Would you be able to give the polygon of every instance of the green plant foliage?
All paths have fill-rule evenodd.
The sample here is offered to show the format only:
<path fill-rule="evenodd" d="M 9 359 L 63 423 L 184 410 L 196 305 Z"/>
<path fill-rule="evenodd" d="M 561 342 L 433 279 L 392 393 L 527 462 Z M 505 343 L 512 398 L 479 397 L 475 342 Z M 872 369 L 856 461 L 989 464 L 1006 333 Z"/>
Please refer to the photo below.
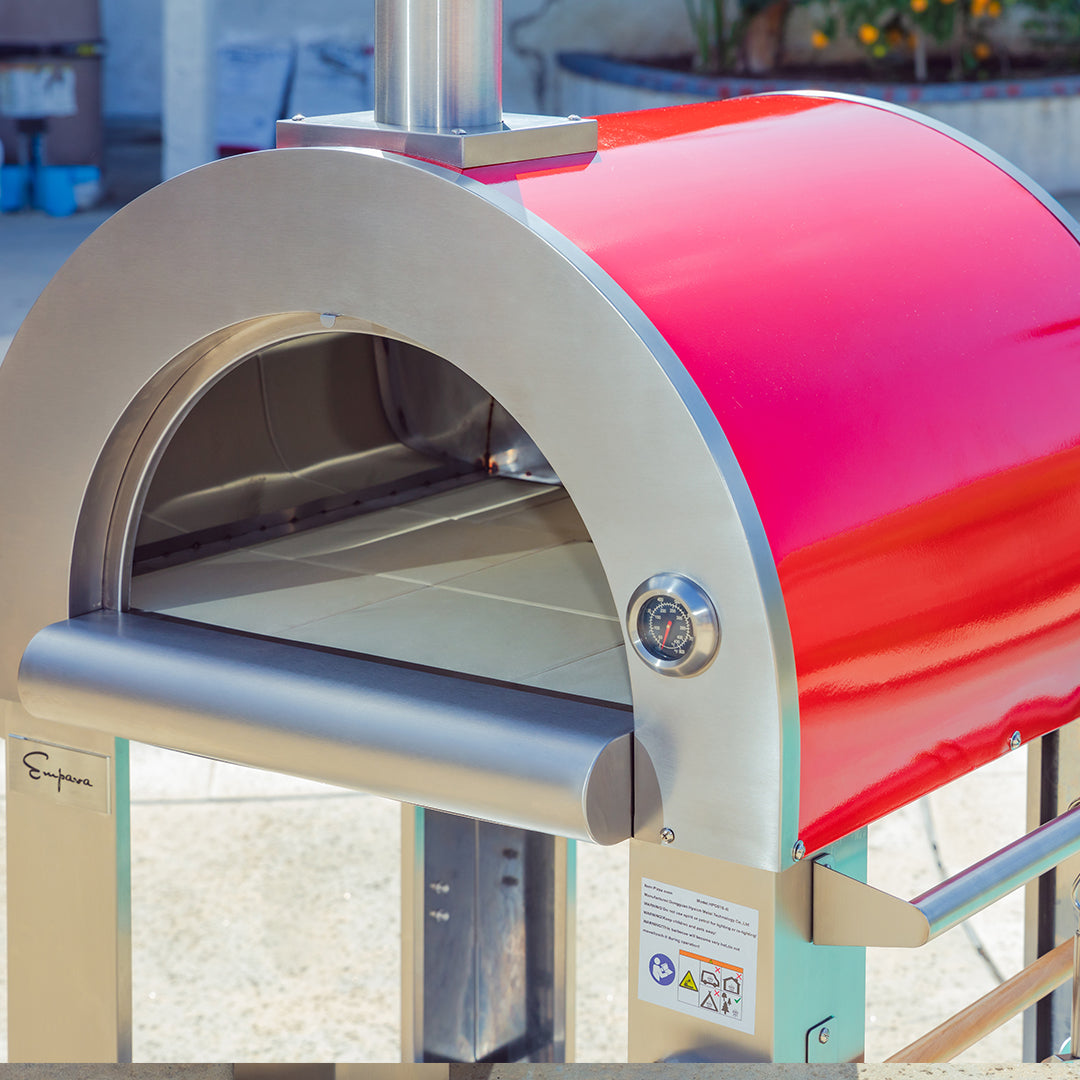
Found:
<path fill-rule="evenodd" d="M 790 0 L 794 4 L 813 3 L 818 12 L 810 43 L 824 51 L 842 35 L 860 44 L 873 68 L 923 80 L 928 77 L 928 47 L 933 42 L 949 59 L 951 78 L 964 79 L 986 77 L 1003 63 L 993 43 L 993 27 L 1018 0 Z M 723 0 L 684 0 L 696 43 L 695 68 L 723 73 L 738 68 L 748 27 L 770 4 L 770 0 L 743 0 L 737 5 L 725 4 Z M 1071 46 L 1080 55 L 1080 0 L 1021 0 L 1031 15 L 1024 25 L 1033 45 L 1055 49 L 1060 52 Z"/>
<path fill-rule="evenodd" d="M 957 78 L 978 77 L 983 67 L 994 59 L 994 50 L 988 33 L 995 23 L 1016 0 L 825 0 L 825 14 L 814 34 L 813 45 L 826 49 L 839 31 L 846 33 L 865 49 L 871 61 L 881 63 L 912 62 L 916 79 L 927 79 L 926 49 L 929 41 L 948 47 L 952 60 L 952 77 Z M 1047 3 L 1061 3 L 1065 0 L 1042 0 Z"/>
<path fill-rule="evenodd" d="M 1080 44 L 1080 0 L 1027 0 L 1025 7 L 1029 8 L 1032 14 L 1025 22 L 1025 29 L 1036 43 L 1048 46 L 1075 50 Z"/>
<path fill-rule="evenodd" d="M 723 0 L 684 0 L 696 45 L 695 67 L 701 70 L 725 70 L 735 45 L 731 33 L 731 28 L 726 24 Z"/>

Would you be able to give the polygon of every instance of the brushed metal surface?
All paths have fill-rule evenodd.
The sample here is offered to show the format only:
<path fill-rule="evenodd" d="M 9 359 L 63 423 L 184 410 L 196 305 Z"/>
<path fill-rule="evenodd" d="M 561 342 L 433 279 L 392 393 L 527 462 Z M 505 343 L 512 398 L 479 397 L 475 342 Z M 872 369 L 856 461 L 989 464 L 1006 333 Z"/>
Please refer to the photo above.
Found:
<path fill-rule="evenodd" d="M 937 936 L 1080 851 L 1080 808 L 1076 806 L 911 900 L 911 904 L 923 912 L 929 923 L 931 936 Z"/>
<path fill-rule="evenodd" d="M 929 921 L 926 915 L 911 903 L 837 871 L 822 860 L 813 860 L 813 941 L 818 946 L 849 946 L 918 947 L 929 941 L 932 935 Z"/>
<path fill-rule="evenodd" d="M 404 925 L 421 916 L 424 922 L 424 964 L 419 986 L 406 985 L 402 993 L 421 993 L 424 1024 L 421 1055 L 425 1060 L 474 1061 L 563 1061 L 562 1038 L 556 1039 L 555 1014 L 564 1008 L 565 970 L 555 959 L 566 951 L 565 921 L 558 918 L 559 907 L 565 907 L 566 843 L 545 834 L 424 810 L 424 874 L 420 913 L 403 910 Z"/>
<path fill-rule="evenodd" d="M 535 443 L 500 403 L 447 361 L 402 342 L 380 339 L 375 345 L 376 366 L 384 415 L 402 444 L 419 452 L 473 465 L 481 464 L 488 472 L 556 484 L 559 480 Z"/>
<path fill-rule="evenodd" d="M 685 573 L 710 592 L 725 630 L 725 641 L 709 670 L 692 680 L 668 680 L 640 666 L 630 674 L 638 742 L 637 831 L 652 840 L 667 820 L 684 847 L 754 865 L 784 866 L 796 837 L 798 726 L 794 666 L 775 568 L 750 495 L 715 417 L 672 350 L 627 295 L 576 246 L 504 194 L 433 165 L 349 149 L 300 149 L 229 158 L 173 179 L 117 213 L 77 251 L 42 295 L 0 366 L 0 424 L 20 453 L 20 467 L 0 474 L 0 496 L 37 510 L 14 521 L 5 536 L 4 588 L 10 611 L 0 627 L 0 693 L 14 698 L 17 667 L 28 640 L 43 626 L 101 606 L 122 606 L 136 522 L 158 458 L 186 413 L 217 377 L 268 344 L 326 330 L 318 313 L 337 312 L 334 329 L 409 340 L 457 365 L 504 405 L 553 464 L 588 528 L 618 607 L 659 567 Z M 720 775 L 743 814 L 737 829 L 720 830 L 700 793 Z M 641 430 L 663 430 L 678 471 L 640 439 Z M 656 520 L 681 522 L 678 531 L 641 528 L 644 495 Z"/>
<path fill-rule="evenodd" d="M 779 873 L 724 863 L 667 847 L 630 841 L 629 1061 L 634 1062 L 804 1062 L 807 1058 L 806 1033 L 827 1016 L 838 1017 L 836 1046 L 832 1049 L 839 1061 L 861 1061 L 864 1048 L 865 1002 L 865 950 L 859 947 L 831 948 L 811 944 L 812 866 L 808 859 Z M 746 990 L 755 994 L 754 1031 L 748 1033 L 644 1000 L 638 996 L 639 972 L 649 957 L 641 956 L 642 878 L 682 888 L 725 903 L 741 905 L 758 913 L 756 972 Z M 866 830 L 860 830 L 830 848 L 833 864 L 854 879 L 866 877 Z"/>
<path fill-rule="evenodd" d="M 498 129 L 467 132 L 413 130 L 380 123 L 370 111 L 278 121 L 275 129 L 278 148 L 343 146 L 374 149 L 406 155 L 461 169 L 593 153 L 597 150 L 597 120 L 507 113 Z"/>
<path fill-rule="evenodd" d="M 427 888 L 425 869 L 426 839 L 424 808 L 402 803 L 401 811 L 401 1061 L 407 1063 L 422 1062 L 424 1037 L 424 965 L 427 942 L 426 932 Z"/>
<path fill-rule="evenodd" d="M 918 947 L 1080 852 L 1080 807 L 1073 808 L 907 902 L 847 877 L 816 859 L 814 863 L 814 942 L 823 945 L 861 945 Z"/>
<path fill-rule="evenodd" d="M 258 351 L 248 363 L 228 373 L 194 408 L 155 471 L 136 537 L 138 547 L 174 536 L 287 511 L 312 500 L 351 495 L 378 484 L 432 468 L 434 463 L 397 442 L 386 423 L 377 389 L 372 338 L 330 332 Z"/>
<path fill-rule="evenodd" d="M 1028 744 L 1027 827 L 1031 831 L 1070 809 L 1080 790 L 1080 724 L 1073 723 Z M 1025 933 L 1024 964 L 1030 964 L 1076 933 L 1077 919 L 1072 893 L 1073 883 L 1080 871 L 1080 854 L 1065 861 L 1027 885 L 1025 899 Z M 1024 1014 L 1024 1060 L 1042 1061 L 1058 1050 L 1071 1033 L 1072 988 L 1067 984 L 1050 993 Z"/>
<path fill-rule="evenodd" d="M 432 819 L 441 820 L 444 837 L 447 823 L 456 820 L 458 834 L 475 833 L 477 823 L 402 804 L 402 1062 L 419 1062 L 432 1052 L 435 1037 L 448 1038 L 459 1054 L 472 1051 L 482 1024 L 461 1025 L 466 1014 L 477 1017 L 471 1002 L 500 988 L 490 983 L 481 995 L 478 981 L 479 968 L 498 969 L 501 938 L 492 935 L 485 941 L 473 940 L 471 951 L 439 931 L 451 928 L 454 904 L 442 905 L 441 900 L 454 895 L 455 881 L 439 872 L 449 861 L 439 855 L 440 836 L 427 828 Z M 567 839 L 526 832 L 523 853 L 530 878 L 525 884 L 525 957 L 527 985 L 503 987 L 515 1002 L 524 1001 L 527 1038 L 518 1048 L 530 1050 L 521 1057 L 535 1061 L 562 1062 L 574 1060 L 576 884 L 576 844 Z M 473 989 L 461 984 L 461 971 L 452 973 L 453 985 L 447 988 L 448 1001 L 437 1000 L 439 985 L 432 985 L 441 960 L 427 958 L 441 939 L 464 964 Z M 476 866 L 475 849 L 447 869 L 472 894 L 473 881 L 461 873 L 461 863 Z M 456 925 L 459 938 L 475 930 L 476 911 L 466 911 L 466 918 Z M 431 917 L 433 909 L 449 913 L 450 920 Z M 488 855 L 509 859 L 501 846 Z M 437 1013 L 433 1019 L 426 1014 L 433 1005 Z"/>
<path fill-rule="evenodd" d="M 378 122 L 418 131 L 496 130 L 502 121 L 502 0 L 375 0 L 375 115 Z"/>
<path fill-rule="evenodd" d="M 478 989 L 477 955 L 479 947 L 477 889 L 479 846 L 477 835 L 480 822 L 472 819 L 424 811 L 424 852 L 418 916 L 424 923 L 424 951 L 418 991 L 422 995 L 423 1025 L 420 1060 L 468 1062 L 477 1061 Z M 411 913 L 402 912 L 406 920 Z"/>
<path fill-rule="evenodd" d="M 150 616 L 97 612 L 42 630 L 27 648 L 19 677 L 23 705 L 34 715 L 169 748 L 306 777 L 489 820 L 609 844 L 626 839 L 630 828 L 630 713 L 622 709 L 270 641 Z"/>
<path fill-rule="evenodd" d="M 33 733 L 38 740 L 83 751 L 108 762 L 113 800 L 109 814 L 69 805 L 12 788 L 6 797 L 6 895 L 9 932 L 7 961 L 8 1057 L 16 1062 L 130 1062 L 132 1052 L 129 839 L 129 812 L 127 743 L 105 734 L 42 721 L 27 714 L 19 704 L 0 701 L 0 717 L 6 732 Z"/>

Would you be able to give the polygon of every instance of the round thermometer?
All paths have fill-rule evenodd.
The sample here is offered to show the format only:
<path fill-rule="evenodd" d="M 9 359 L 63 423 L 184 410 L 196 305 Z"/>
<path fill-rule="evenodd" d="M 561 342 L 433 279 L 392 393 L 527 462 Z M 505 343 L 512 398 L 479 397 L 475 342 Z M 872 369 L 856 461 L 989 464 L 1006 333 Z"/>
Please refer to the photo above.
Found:
<path fill-rule="evenodd" d="M 674 573 L 664 573 L 652 576 L 636 589 L 628 605 L 627 626 L 632 644 L 642 660 L 657 672 L 674 676 L 694 675 L 705 669 L 715 657 L 720 642 L 720 625 L 714 606 L 702 588 L 690 579 Z"/>

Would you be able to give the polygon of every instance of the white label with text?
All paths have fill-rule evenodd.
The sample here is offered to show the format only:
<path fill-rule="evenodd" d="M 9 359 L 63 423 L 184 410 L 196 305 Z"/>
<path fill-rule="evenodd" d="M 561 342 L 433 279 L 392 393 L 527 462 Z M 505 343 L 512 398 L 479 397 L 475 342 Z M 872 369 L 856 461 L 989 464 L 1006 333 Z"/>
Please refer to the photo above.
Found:
<path fill-rule="evenodd" d="M 758 911 L 644 877 L 642 881 L 638 998 L 695 1017 L 753 1035 L 758 933 Z"/>

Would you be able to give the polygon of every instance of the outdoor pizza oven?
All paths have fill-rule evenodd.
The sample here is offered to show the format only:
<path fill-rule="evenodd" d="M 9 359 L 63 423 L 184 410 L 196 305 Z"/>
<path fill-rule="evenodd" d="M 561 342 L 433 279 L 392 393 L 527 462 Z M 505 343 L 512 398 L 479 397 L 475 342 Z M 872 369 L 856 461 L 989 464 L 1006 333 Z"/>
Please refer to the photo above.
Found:
<path fill-rule="evenodd" d="M 0 368 L 3 503 L 18 509 L 3 537 L 0 687 L 8 713 L 11 926 L 64 926 L 31 958 L 11 945 L 12 1054 L 26 1060 L 125 1056 L 122 739 L 130 739 L 375 791 L 428 810 L 414 890 L 491 849 L 532 851 L 550 899 L 514 901 L 513 915 L 546 943 L 518 959 L 557 984 L 567 969 L 565 838 L 632 844 L 631 1059 L 695 1054 L 746 1060 L 805 1060 L 808 1033 L 860 993 L 863 940 L 828 949 L 811 943 L 812 856 L 856 887 L 865 877 L 865 825 L 917 797 L 1075 718 L 1080 700 L 1080 410 L 1080 255 L 1074 223 L 1005 163 L 918 116 L 877 102 L 795 92 L 585 120 L 503 116 L 482 92 L 428 116 L 383 45 L 381 113 L 281 121 L 277 149 L 218 161 L 168 181 L 111 217 L 71 258 L 36 303 Z M 471 997 L 439 1014 L 420 988 L 410 999 L 406 1054 L 414 1058 L 559 1057 L 568 1042 L 558 992 L 540 1022 L 530 992 L 484 1036 Z M 27 838 L 96 853 L 100 902 L 73 918 Z M 18 765 L 35 744 L 110 778 L 104 788 L 41 796 Z M 715 938 L 739 922 L 742 944 L 660 943 L 680 908 L 712 898 L 730 910 L 709 926 Z M 419 913 L 406 933 L 408 963 L 434 963 L 440 922 L 406 889 Z M 828 1048 L 838 1061 L 861 1054 L 862 1020 L 852 1014 Z M 467 76 L 497 85 L 497 34 L 469 23 L 489 51 Z M 55 948 L 73 974 L 63 988 L 44 978 L 41 949 Z M 461 840 L 461 814 L 514 834 Z M 108 978 L 117 1010 L 87 992 Z M 421 8 L 384 4 L 400 20 Z"/>

